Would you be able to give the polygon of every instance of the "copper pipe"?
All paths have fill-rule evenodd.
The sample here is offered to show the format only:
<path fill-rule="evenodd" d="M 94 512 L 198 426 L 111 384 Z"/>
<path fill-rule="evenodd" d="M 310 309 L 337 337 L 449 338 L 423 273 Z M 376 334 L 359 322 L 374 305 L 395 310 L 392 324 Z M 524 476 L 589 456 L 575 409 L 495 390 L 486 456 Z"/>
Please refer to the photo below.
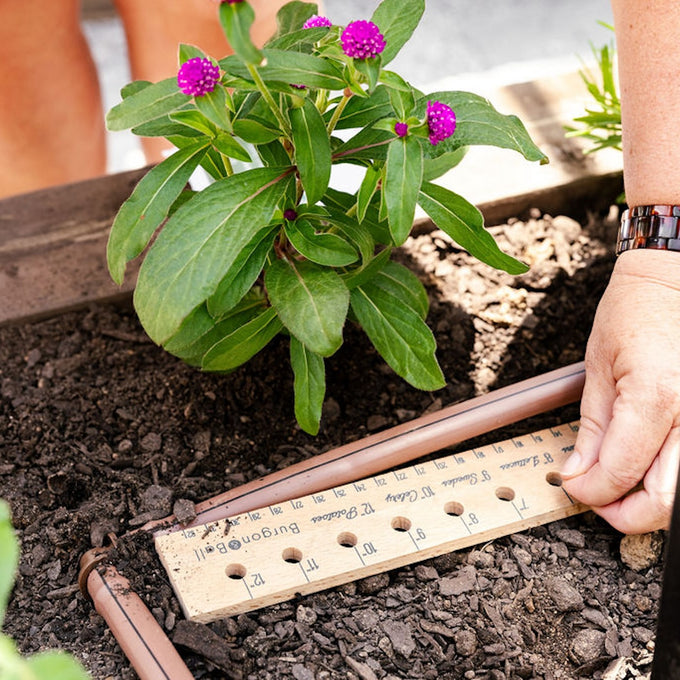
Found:
<path fill-rule="evenodd" d="M 580 400 L 586 372 L 582 361 L 494 391 L 334 449 L 213 497 L 197 505 L 197 518 L 189 525 L 179 525 L 173 516 L 149 523 L 142 528 L 159 535 L 185 528 L 208 523 L 367 477 L 433 452 L 529 417 Z"/>
<path fill-rule="evenodd" d="M 112 566 L 96 567 L 89 572 L 86 585 L 96 609 L 106 621 L 127 657 L 142 680 L 193 680 L 193 676 L 175 648 L 141 599 L 132 589 L 129 582 Z"/>
<path fill-rule="evenodd" d="M 583 363 L 577 363 L 494 391 L 332 450 L 216 496 L 197 505 L 197 516 L 191 526 L 207 523 L 366 477 L 489 431 L 579 400 L 583 390 L 585 371 Z M 94 600 L 97 610 L 106 620 L 142 680 L 184 680 L 192 677 L 165 634 L 139 597 L 131 590 L 127 581 L 111 565 L 105 569 L 84 559 L 81 581 Z M 184 528 L 172 517 L 149 523 L 142 528 L 157 535 Z M 101 553 L 94 550 L 94 560 L 101 560 Z"/>

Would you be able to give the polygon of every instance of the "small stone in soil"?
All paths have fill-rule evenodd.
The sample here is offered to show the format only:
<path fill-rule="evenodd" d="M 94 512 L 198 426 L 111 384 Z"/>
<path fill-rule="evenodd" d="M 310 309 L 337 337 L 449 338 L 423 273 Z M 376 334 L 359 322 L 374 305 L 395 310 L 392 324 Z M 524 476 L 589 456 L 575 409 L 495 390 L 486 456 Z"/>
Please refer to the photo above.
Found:
<path fill-rule="evenodd" d="M 412 636 L 411 629 L 407 624 L 400 621 L 386 621 L 381 624 L 384 631 L 389 638 L 393 648 L 396 652 L 407 658 L 412 654 L 416 646 Z"/>
<path fill-rule="evenodd" d="M 658 531 L 645 534 L 637 535 L 628 535 L 623 537 L 620 544 L 620 552 L 622 561 L 630 568 L 638 572 L 648 569 L 656 564 L 661 555 L 663 547 L 663 533 Z"/>
<path fill-rule="evenodd" d="M 584 607 L 583 599 L 580 593 L 563 578 L 558 577 L 551 579 L 546 582 L 546 588 L 551 598 L 559 611 L 563 612 L 579 610 Z"/>
<path fill-rule="evenodd" d="M 195 504 L 191 501 L 187 499 L 178 499 L 173 505 L 173 513 L 180 524 L 184 526 L 193 521 L 196 517 L 196 513 Z"/>
<path fill-rule="evenodd" d="M 601 631 L 593 629 L 585 629 L 578 632 L 575 636 L 570 648 L 570 654 L 572 658 L 576 663 L 583 664 L 593 661 L 601 656 L 604 652 L 605 638 L 605 633 Z"/>
<path fill-rule="evenodd" d="M 456 596 L 475 589 L 477 580 L 476 576 L 477 570 L 472 566 L 466 566 L 461 568 L 456 576 L 442 579 L 439 584 L 440 588 L 440 593 L 445 596 Z"/>
<path fill-rule="evenodd" d="M 151 485 L 146 489 L 142 495 L 141 502 L 142 508 L 145 512 L 150 513 L 153 519 L 160 519 L 170 514 L 172 507 L 172 492 L 169 488 L 157 485 Z"/>

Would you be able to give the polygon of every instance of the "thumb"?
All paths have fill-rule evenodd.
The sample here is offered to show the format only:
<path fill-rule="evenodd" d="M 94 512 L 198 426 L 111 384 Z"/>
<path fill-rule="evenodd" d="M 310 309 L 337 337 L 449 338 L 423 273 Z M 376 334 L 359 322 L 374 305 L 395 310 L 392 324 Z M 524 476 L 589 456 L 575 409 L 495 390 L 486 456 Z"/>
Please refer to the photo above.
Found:
<path fill-rule="evenodd" d="M 567 481 L 586 473 L 596 464 L 607 427 L 611 418 L 613 406 L 616 396 L 616 390 L 613 380 L 599 370 L 587 368 L 581 403 L 581 419 L 578 433 L 573 452 L 564 465 L 561 471 L 562 478 Z"/>

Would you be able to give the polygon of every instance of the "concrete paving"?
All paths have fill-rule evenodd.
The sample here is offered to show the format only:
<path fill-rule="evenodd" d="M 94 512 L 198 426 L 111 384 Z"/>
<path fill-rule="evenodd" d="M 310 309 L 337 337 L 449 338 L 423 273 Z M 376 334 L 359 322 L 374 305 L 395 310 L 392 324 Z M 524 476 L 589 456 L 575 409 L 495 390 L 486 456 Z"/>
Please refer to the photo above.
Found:
<path fill-rule="evenodd" d="M 611 11 L 608 0 L 428 0 L 425 15 L 412 40 L 392 63 L 392 67 L 417 87 L 434 90 L 444 82 L 448 89 L 488 90 L 490 85 L 497 86 L 577 70 L 581 58 L 589 59 L 592 44 L 599 45 L 612 40 L 611 32 L 599 25 L 600 20 L 611 24 Z M 116 15 L 103 11 L 86 18 L 84 25 L 100 75 L 104 105 L 107 109 L 119 101 L 119 90 L 130 78 L 127 64 L 125 38 Z M 109 135 L 109 170 L 113 172 L 139 167 L 144 161 L 136 139 L 128 132 Z M 336 23 L 343 24 L 355 19 L 369 18 L 380 0 L 324 0 L 324 13 Z"/>

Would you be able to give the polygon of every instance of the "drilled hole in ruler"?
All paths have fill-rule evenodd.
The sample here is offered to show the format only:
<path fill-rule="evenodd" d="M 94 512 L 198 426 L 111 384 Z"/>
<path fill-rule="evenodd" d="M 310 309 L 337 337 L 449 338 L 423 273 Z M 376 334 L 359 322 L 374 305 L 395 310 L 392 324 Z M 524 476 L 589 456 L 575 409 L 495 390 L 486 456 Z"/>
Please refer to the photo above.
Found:
<path fill-rule="evenodd" d="M 506 501 L 510 501 L 514 500 L 515 496 L 514 490 L 509 487 L 503 487 L 498 487 L 495 492 L 497 497 L 501 500 Z"/>
<path fill-rule="evenodd" d="M 451 516 L 462 516 L 464 512 L 464 508 L 462 504 L 456 501 L 446 502 L 444 509 L 445 513 Z"/>
<path fill-rule="evenodd" d="M 243 579 L 246 574 L 246 569 L 243 565 L 236 563 L 226 566 L 226 573 L 229 578 L 236 580 Z"/>
<path fill-rule="evenodd" d="M 412 524 L 410 520 L 402 516 L 398 516 L 392 519 L 391 526 L 395 531 L 402 532 L 406 532 L 410 530 Z"/>
<path fill-rule="evenodd" d="M 546 474 L 546 480 L 550 485 L 558 487 L 562 486 L 563 482 L 563 478 L 559 472 L 551 471 Z"/>
<path fill-rule="evenodd" d="M 343 532 L 338 535 L 337 540 L 340 545 L 344 547 L 350 548 L 355 547 L 358 541 L 357 536 L 350 532 Z"/>
<path fill-rule="evenodd" d="M 295 564 L 301 562 L 302 558 L 302 553 L 299 549 L 295 548 L 287 548 L 283 551 L 282 556 L 283 560 L 288 563 Z"/>

